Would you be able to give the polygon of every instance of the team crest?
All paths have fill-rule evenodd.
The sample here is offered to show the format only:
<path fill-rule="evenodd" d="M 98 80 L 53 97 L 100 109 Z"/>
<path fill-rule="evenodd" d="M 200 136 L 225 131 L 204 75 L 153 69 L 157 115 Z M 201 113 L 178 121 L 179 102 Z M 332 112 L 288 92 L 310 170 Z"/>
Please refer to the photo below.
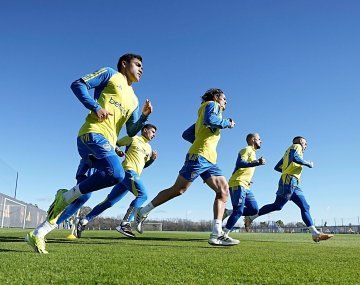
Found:
<path fill-rule="evenodd" d="M 105 144 L 101 146 L 107 151 L 111 151 L 112 148 L 110 144 L 108 143 Z"/>

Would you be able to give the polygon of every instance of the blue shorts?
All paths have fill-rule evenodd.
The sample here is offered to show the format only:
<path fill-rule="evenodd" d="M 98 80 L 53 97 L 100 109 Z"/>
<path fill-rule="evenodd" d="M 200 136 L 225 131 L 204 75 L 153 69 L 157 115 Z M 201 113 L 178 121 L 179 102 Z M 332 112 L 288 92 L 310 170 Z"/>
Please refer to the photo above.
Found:
<path fill-rule="evenodd" d="M 180 175 L 184 178 L 190 182 L 192 182 L 200 175 L 203 180 L 205 181 L 212 176 L 223 176 L 222 172 L 217 165 L 210 162 L 207 159 L 200 155 L 194 154 L 187 154 L 185 162 L 182 168 L 179 172 Z"/>
<path fill-rule="evenodd" d="M 278 189 L 276 193 L 276 195 L 277 195 L 286 199 L 290 201 L 291 197 L 295 190 L 300 190 L 300 188 L 298 186 L 298 179 L 293 176 L 289 175 L 286 175 L 284 181 L 281 176 L 278 185 Z"/>
<path fill-rule="evenodd" d="M 88 159 L 92 156 L 98 159 L 102 159 L 106 157 L 113 156 L 113 155 L 117 156 L 113 147 L 109 142 L 103 135 L 95 133 L 88 133 L 78 137 L 77 140 L 78 151 L 80 155 L 84 159 Z"/>

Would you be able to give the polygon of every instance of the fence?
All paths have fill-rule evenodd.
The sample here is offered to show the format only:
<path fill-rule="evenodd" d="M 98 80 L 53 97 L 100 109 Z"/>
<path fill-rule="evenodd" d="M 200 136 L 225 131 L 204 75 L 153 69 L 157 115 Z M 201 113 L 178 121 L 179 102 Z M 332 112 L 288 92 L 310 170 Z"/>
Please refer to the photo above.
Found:
<path fill-rule="evenodd" d="M 43 221 L 45 220 L 46 216 L 46 212 L 38 208 L 37 206 L 20 201 L 4 194 L 0 193 L 0 228 L 34 228 Z"/>

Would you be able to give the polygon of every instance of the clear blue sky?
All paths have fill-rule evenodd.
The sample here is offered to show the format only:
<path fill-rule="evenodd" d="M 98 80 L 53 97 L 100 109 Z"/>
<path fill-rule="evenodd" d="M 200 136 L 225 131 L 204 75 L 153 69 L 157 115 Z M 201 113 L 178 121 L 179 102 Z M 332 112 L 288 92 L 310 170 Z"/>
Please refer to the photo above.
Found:
<path fill-rule="evenodd" d="M 149 97 L 155 108 L 150 120 L 159 127 L 158 135 L 152 146 L 158 150 L 159 158 L 142 176 L 152 198 L 161 190 L 173 183 L 183 163 L 189 144 L 181 139 L 181 132 L 195 121 L 201 94 L 210 87 L 218 87 L 224 90 L 228 99 L 228 108 L 224 114 L 236 120 L 236 128 L 224 131 L 218 148 L 219 158 L 218 163 L 228 178 L 233 170 L 238 150 L 245 146 L 244 138 L 248 132 L 260 132 L 264 144 L 259 154 L 267 158 L 267 165 L 255 171 L 253 190 L 260 205 L 274 201 L 278 178 L 273 168 L 291 142 L 292 137 L 303 134 L 308 140 L 309 146 L 304 158 L 315 161 L 315 169 L 304 169 L 302 186 L 317 223 L 327 220 L 329 224 L 338 223 L 355 223 L 360 215 L 358 152 L 359 133 L 360 17 L 360 5 L 358 1 L 328 1 L 139 1 L 135 2 L 111 1 L 8 1 L 3 3 L 0 12 L 1 117 L 0 164 L 0 191 L 13 196 L 15 170 L 19 171 L 18 198 L 46 209 L 58 188 L 71 188 L 75 182 L 74 176 L 79 159 L 76 146 L 76 135 L 88 112 L 72 93 L 69 87 L 72 81 L 101 67 L 108 66 L 115 67 L 119 56 L 127 52 L 140 53 L 144 58 L 144 77 L 134 88 L 141 102 Z M 196 181 L 186 194 L 160 207 L 152 213 L 151 218 L 188 218 L 194 220 L 211 219 L 214 194 L 200 181 Z M 288 222 L 301 220 L 299 209 L 290 202 L 282 211 L 264 219 L 281 219 Z M 133 197 L 129 196 L 104 214 L 108 216 L 122 215 Z M 88 206 L 93 206 L 104 198 L 110 189 L 95 192 Z"/>

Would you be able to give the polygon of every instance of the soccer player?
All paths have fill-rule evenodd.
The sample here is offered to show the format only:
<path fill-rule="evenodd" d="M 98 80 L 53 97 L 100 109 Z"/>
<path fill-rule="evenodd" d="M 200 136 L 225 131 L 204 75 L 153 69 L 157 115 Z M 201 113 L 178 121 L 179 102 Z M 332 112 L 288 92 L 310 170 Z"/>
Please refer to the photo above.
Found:
<path fill-rule="evenodd" d="M 150 166 L 157 157 L 157 152 L 153 151 L 149 143 L 155 136 L 157 128 L 151 124 L 146 124 L 142 129 L 141 136 L 136 136 L 132 137 L 126 136 L 117 141 L 117 146 L 126 146 L 125 158 L 122 164 L 125 171 L 125 177 L 123 181 L 115 186 L 105 200 L 96 206 L 94 208 L 86 217 L 80 220 L 77 226 L 77 237 L 80 238 L 82 232 L 87 224 L 97 216 L 107 209 L 111 207 L 125 196 L 130 190 L 136 197 L 131 203 L 119 227 L 116 228 L 119 232 L 128 237 L 135 237 L 130 224 L 130 221 L 136 208 L 137 210 L 147 199 L 147 192 L 140 178 L 143 168 Z"/>
<path fill-rule="evenodd" d="M 226 107 L 227 102 L 223 91 L 219 89 L 209 89 L 202 97 L 202 102 L 198 112 L 198 117 L 197 122 L 186 130 L 183 134 L 183 138 L 193 144 L 187 153 L 184 165 L 181 169 L 174 185 L 169 188 L 162 191 L 148 204 L 144 208 L 140 208 L 136 213 L 135 218 L 135 222 L 136 230 L 141 233 L 143 232 L 142 226 L 150 211 L 156 207 L 184 193 L 195 179 L 200 175 L 209 187 L 215 191 L 216 195 L 213 208 L 214 214 L 213 230 L 209 240 L 210 245 L 234 245 L 240 242 L 229 237 L 222 232 L 221 222 L 228 194 L 228 184 L 220 169 L 216 164 L 217 158 L 217 145 L 220 139 L 220 129 L 235 127 L 235 122 L 231 119 L 222 119 L 222 113 Z"/>
<path fill-rule="evenodd" d="M 300 208 L 302 219 L 312 234 L 312 239 L 317 242 L 331 238 L 333 235 L 321 233 L 316 229 L 310 214 L 310 207 L 306 200 L 302 191 L 299 187 L 299 184 L 303 166 L 313 168 L 313 162 L 304 160 L 303 157 L 303 153 L 307 147 L 307 142 L 305 138 L 297 135 L 293 140 L 293 144 L 287 149 L 282 159 L 277 164 L 274 169 L 282 174 L 281 175 L 278 186 L 278 189 L 274 203 L 263 206 L 255 216 L 245 217 L 245 228 L 249 228 L 253 220 L 260 216 L 267 214 L 271 212 L 281 210 L 286 203 L 290 200 L 292 201 Z"/>
<path fill-rule="evenodd" d="M 85 76 L 72 83 L 71 89 L 79 100 L 90 112 L 79 132 L 77 140 L 78 149 L 81 159 L 79 168 L 90 165 L 95 169 L 94 173 L 69 190 L 63 189 L 58 190 L 54 201 L 48 211 L 47 220 L 26 236 L 27 243 L 38 253 L 48 253 L 45 248 L 45 235 L 53 229 L 59 217 L 66 207 L 82 195 L 101 189 L 115 185 L 124 179 L 125 174 L 120 161 L 115 151 L 116 140 L 121 129 L 125 123 L 128 136 L 135 136 L 145 123 L 152 110 L 151 102 L 147 99 L 142 109 L 142 113 L 139 117 L 139 104 L 138 99 L 133 90 L 132 84 L 139 81 L 143 72 L 142 56 L 133 54 L 125 54 L 118 59 L 117 70 L 107 67 Z M 94 99 L 89 93 L 89 89 L 94 89 Z"/>
<path fill-rule="evenodd" d="M 262 141 L 258 133 L 251 133 L 247 135 L 246 140 L 248 146 L 240 150 L 233 173 L 229 181 L 229 191 L 233 208 L 224 230 L 225 234 L 229 234 L 238 220 L 242 215 L 247 216 L 258 214 L 258 205 L 254 195 L 250 189 L 252 183 L 251 181 L 255 171 L 255 167 L 265 164 L 266 160 L 262 157 L 256 160 L 256 151 L 261 148 Z"/>

